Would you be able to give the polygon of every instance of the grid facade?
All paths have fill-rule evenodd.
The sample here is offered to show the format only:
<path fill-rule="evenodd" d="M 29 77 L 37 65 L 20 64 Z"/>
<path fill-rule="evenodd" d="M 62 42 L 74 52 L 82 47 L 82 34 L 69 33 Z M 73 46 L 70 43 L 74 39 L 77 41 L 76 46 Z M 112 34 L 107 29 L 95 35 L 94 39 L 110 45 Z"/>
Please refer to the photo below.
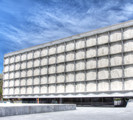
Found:
<path fill-rule="evenodd" d="M 106 30 L 105 32 L 93 34 L 88 36 L 84 36 L 77 39 L 73 39 L 69 41 L 62 41 L 56 44 L 47 45 L 43 47 L 36 48 L 31 50 L 23 51 L 23 50 L 18 53 L 6 55 L 4 58 L 4 72 L 3 91 L 3 95 L 5 98 L 12 97 L 18 97 L 35 96 L 40 97 L 44 95 L 48 96 L 55 95 L 64 95 L 69 94 L 76 95 L 74 94 L 99 93 L 106 93 L 104 92 L 111 93 L 129 91 L 133 91 L 133 29 L 132 25 L 127 27 L 120 27 L 116 29 L 112 30 Z"/>

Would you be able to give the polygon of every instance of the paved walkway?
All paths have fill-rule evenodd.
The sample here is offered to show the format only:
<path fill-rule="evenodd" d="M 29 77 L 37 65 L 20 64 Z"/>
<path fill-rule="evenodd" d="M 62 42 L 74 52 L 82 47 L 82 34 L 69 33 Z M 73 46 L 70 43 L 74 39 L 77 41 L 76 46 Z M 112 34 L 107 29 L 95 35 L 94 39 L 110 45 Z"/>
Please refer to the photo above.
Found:
<path fill-rule="evenodd" d="M 67 111 L 57 112 L 47 113 L 33 114 L 25 115 L 11 116 L 5 117 L 1 117 L 0 120 L 133 120 L 133 108 L 110 108 L 104 107 L 106 108 L 100 107 L 77 107 L 77 110 Z"/>

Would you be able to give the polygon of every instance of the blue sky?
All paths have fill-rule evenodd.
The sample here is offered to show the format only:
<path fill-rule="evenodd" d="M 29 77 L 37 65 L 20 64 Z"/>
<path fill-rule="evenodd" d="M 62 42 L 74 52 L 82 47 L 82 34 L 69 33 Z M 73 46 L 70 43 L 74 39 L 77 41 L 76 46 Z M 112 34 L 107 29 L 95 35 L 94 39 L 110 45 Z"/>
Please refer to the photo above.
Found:
<path fill-rule="evenodd" d="M 133 4 L 132 0 L 0 0 L 0 73 L 2 73 L 3 67 L 3 58 L 4 54 L 11 52 L 29 47 L 43 43 L 62 38 L 88 31 L 99 28 L 133 19 Z"/>

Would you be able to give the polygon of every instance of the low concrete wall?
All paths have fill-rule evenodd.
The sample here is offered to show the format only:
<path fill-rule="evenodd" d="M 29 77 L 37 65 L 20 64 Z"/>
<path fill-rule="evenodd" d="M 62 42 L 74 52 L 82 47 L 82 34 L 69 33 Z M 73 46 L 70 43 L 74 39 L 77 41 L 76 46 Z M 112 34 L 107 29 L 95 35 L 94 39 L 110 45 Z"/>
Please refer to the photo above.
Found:
<path fill-rule="evenodd" d="M 75 110 L 76 110 L 76 105 L 74 104 L 2 104 L 4 105 L 0 105 L 0 117 L 8 116 L 17 115 L 31 114 L 38 113 L 53 112 L 60 111 Z"/>

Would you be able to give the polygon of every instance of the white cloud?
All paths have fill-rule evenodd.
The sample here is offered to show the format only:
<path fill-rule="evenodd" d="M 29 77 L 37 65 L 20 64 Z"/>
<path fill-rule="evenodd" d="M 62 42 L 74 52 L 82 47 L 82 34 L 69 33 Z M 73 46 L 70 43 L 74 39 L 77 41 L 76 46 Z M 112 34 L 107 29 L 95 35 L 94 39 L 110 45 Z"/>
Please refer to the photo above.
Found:
<path fill-rule="evenodd" d="M 109 2 L 100 8 L 96 6 L 91 6 L 86 13 L 79 13 L 79 15 L 75 15 L 75 11 L 72 11 L 71 14 L 67 13 L 67 9 L 66 11 L 65 8 L 60 9 L 56 9 L 51 7 L 45 9 L 43 5 L 39 4 L 38 3 L 34 9 L 29 9 L 27 16 L 23 16 L 27 23 L 28 22 L 31 23 L 30 26 L 23 26 L 23 28 L 20 28 L 16 26 L 3 24 L 3 28 L 0 31 L 0 33 L 12 41 L 12 42 L 17 43 L 23 48 L 26 46 L 27 48 L 27 43 L 30 45 L 34 45 L 43 43 L 65 37 L 84 32 L 101 27 L 117 23 L 127 20 L 132 16 L 133 10 L 133 4 L 129 3 L 124 5 L 120 12 L 113 9 L 110 9 L 114 6 L 111 2 Z M 114 5 L 116 7 L 120 7 L 118 6 Z"/>

